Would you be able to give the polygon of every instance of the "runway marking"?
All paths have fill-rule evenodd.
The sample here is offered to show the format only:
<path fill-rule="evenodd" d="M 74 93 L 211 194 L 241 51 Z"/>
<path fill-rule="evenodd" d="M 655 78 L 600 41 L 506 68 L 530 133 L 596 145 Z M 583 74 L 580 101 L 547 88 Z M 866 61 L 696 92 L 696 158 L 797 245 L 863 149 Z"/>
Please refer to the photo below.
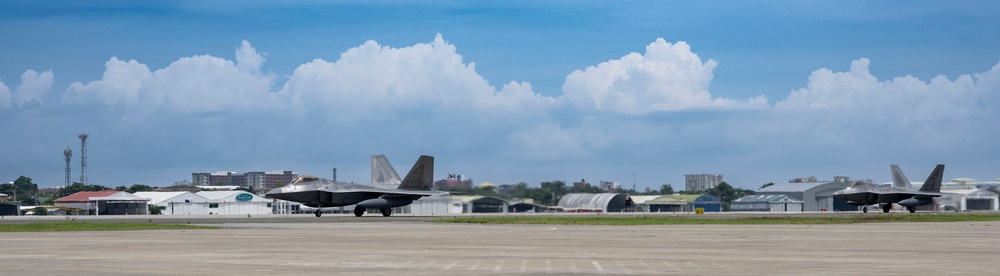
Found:
<path fill-rule="evenodd" d="M 668 266 L 673 270 L 677 270 L 677 267 L 674 265 L 666 261 L 662 261 L 662 263 Z"/>
<path fill-rule="evenodd" d="M 527 266 L 528 260 L 523 260 L 521 265 L 520 272 L 521 273 L 525 273 L 527 269 Z"/>
<path fill-rule="evenodd" d="M 603 267 L 595 260 L 591 259 L 591 262 L 593 266 L 594 266 L 596 270 L 600 272 L 604 272 L 605 271 Z"/>
<path fill-rule="evenodd" d="M 477 269 L 477 268 L 482 262 L 482 260 L 476 260 L 476 261 L 468 270 L 472 271 Z"/>
<path fill-rule="evenodd" d="M 627 268 L 628 267 L 621 262 L 622 261 L 617 260 L 615 260 L 615 264 L 616 262 L 625 272 L 625 274 L 634 274 Z"/>
<path fill-rule="evenodd" d="M 655 270 L 655 269 L 651 267 L 645 262 L 641 260 L 638 260 L 636 261 L 644 267 L 645 267 L 649 274 L 656 274 L 659 272 Z"/>
<path fill-rule="evenodd" d="M 430 261 L 430 262 L 426 264 L 420 268 L 418 269 L 423 270 L 427 268 L 435 263 L 435 261 Z"/>
<path fill-rule="evenodd" d="M 505 261 L 506 260 L 500 260 L 500 261 L 495 268 L 494 271 L 500 271 Z"/>
<path fill-rule="evenodd" d="M 454 267 L 458 262 L 459 261 L 455 261 L 445 267 L 445 268 L 443 269 L 448 270 Z"/>
<path fill-rule="evenodd" d="M 398 266 L 394 269 L 400 269 L 404 267 L 408 267 L 413 261 L 407 261 L 407 262 L 400 266 Z"/>

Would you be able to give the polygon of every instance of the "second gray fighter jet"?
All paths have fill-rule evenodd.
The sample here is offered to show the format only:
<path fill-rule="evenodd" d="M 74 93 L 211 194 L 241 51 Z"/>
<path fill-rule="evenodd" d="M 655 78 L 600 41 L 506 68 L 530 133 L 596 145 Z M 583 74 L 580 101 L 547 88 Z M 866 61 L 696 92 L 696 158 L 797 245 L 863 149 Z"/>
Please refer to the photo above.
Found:
<path fill-rule="evenodd" d="M 266 193 L 266 197 L 296 202 L 311 207 L 317 208 L 315 215 L 320 218 L 322 208 L 355 205 L 354 214 L 361 217 L 367 209 L 378 209 L 385 216 L 390 216 L 392 212 L 391 208 L 409 205 L 415 200 L 425 196 L 435 196 L 448 194 L 447 192 L 431 191 L 433 175 L 434 160 L 433 156 L 421 155 L 407 175 L 396 188 L 381 188 L 374 185 L 366 185 L 333 181 L 312 176 L 301 176 L 287 185 L 272 190 Z M 396 174 L 389 166 L 391 173 Z"/>
<path fill-rule="evenodd" d="M 906 207 L 910 213 L 914 213 L 917 206 L 927 205 L 933 203 L 933 198 L 945 195 L 940 190 L 943 178 L 944 164 L 938 164 L 918 191 L 914 189 L 897 164 L 892 164 L 891 168 L 893 179 L 893 185 L 889 187 L 874 185 L 858 181 L 851 183 L 848 187 L 833 194 L 833 198 L 846 199 L 850 205 L 863 206 L 863 212 L 868 212 L 867 205 L 881 204 L 884 212 L 888 213 L 892 208 L 892 204 L 898 204 Z"/>

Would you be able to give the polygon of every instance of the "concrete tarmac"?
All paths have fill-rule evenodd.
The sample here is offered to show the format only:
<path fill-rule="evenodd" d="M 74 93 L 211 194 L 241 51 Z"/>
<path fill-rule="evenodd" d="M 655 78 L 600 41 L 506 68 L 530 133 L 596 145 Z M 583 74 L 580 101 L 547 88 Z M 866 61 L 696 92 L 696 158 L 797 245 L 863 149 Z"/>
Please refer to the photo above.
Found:
<path fill-rule="evenodd" d="M 906 274 L 932 275 L 945 274 L 985 275 L 995 273 L 999 267 L 994 260 L 1000 250 L 1000 222 L 893 223 L 819 225 L 676 225 L 642 226 L 510 225 L 445 224 L 416 221 L 347 221 L 335 218 L 331 220 L 275 223 L 267 220 L 241 223 L 217 223 L 224 229 L 84 232 L 44 232 L 0 233 L 0 266 L 7 275 L 252 275 L 389 274 L 422 275 L 563 274 L 637 274 L 660 275 L 722 274 L 784 275 L 823 274 L 891 275 Z"/>

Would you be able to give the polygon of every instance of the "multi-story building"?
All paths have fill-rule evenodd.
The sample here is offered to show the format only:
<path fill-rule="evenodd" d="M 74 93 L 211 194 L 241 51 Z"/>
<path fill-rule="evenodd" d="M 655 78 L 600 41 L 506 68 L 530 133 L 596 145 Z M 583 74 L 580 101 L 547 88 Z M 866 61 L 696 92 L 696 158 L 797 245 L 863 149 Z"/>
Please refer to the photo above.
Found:
<path fill-rule="evenodd" d="M 685 191 L 701 191 L 713 188 L 722 182 L 723 174 L 685 174 Z"/>
<path fill-rule="evenodd" d="M 600 181 L 599 184 L 601 189 L 607 192 L 614 192 L 620 189 L 620 184 L 616 182 L 606 181 Z"/>
<path fill-rule="evenodd" d="M 192 185 L 197 186 L 209 186 L 213 185 L 230 186 L 240 186 L 258 188 L 274 188 L 289 183 L 299 176 L 294 171 L 289 171 L 275 170 L 277 171 L 259 172 L 251 172 L 243 173 L 222 171 L 213 173 L 192 173 Z"/>

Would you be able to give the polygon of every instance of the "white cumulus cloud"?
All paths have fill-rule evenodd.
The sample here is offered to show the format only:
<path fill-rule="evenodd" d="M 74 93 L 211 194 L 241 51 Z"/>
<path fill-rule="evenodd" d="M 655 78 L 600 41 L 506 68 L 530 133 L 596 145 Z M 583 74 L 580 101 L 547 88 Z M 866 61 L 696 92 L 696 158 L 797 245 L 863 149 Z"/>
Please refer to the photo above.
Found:
<path fill-rule="evenodd" d="M 170 113 L 181 114 L 221 111 L 245 111 L 283 107 L 285 103 L 270 91 L 275 77 L 259 73 L 264 60 L 261 54 L 257 53 L 247 41 L 243 41 L 240 47 L 235 50 L 236 62 L 206 55 L 180 58 L 165 68 L 152 71 L 145 65 L 134 60 L 125 62 L 113 57 L 105 64 L 105 73 L 101 80 L 89 82 L 85 85 L 79 82 L 72 83 L 62 98 L 68 103 L 78 103 L 95 102 L 107 105 L 121 105 L 135 112 L 152 112 L 157 110 Z"/>
<path fill-rule="evenodd" d="M 619 112 L 629 114 L 644 114 L 660 111 L 676 111 L 690 109 L 704 109 L 709 108 L 730 110 L 737 109 L 763 109 L 768 107 L 768 99 L 762 95 L 744 100 L 721 98 L 713 98 L 708 90 L 713 77 L 713 71 L 717 64 L 714 60 L 702 61 L 700 57 L 691 51 L 690 46 L 682 41 L 672 45 L 661 38 L 646 46 L 646 54 L 631 53 L 617 60 L 611 60 L 582 70 L 577 70 L 568 75 L 562 88 L 565 100 L 578 106 Z"/>
<path fill-rule="evenodd" d="M 143 82 L 153 74 L 147 66 L 134 60 L 124 61 L 117 59 L 117 57 L 113 57 L 105 63 L 105 71 L 101 80 L 91 81 L 85 85 L 80 82 L 75 82 L 71 84 L 67 91 L 63 96 L 64 103 L 79 103 L 94 102 L 106 105 L 133 105 L 138 103 L 138 91 Z"/>
<path fill-rule="evenodd" d="M 998 107 L 996 101 L 998 94 L 997 79 L 1000 79 L 1000 63 L 988 72 L 971 75 L 962 75 L 953 80 L 943 76 L 937 76 L 926 82 L 909 75 L 881 81 L 869 72 L 870 60 L 863 58 L 852 62 L 849 72 L 834 72 L 828 69 L 818 69 L 810 75 L 807 87 L 791 92 L 787 98 L 776 103 L 775 110 L 779 112 L 805 112 L 809 114 L 826 114 L 833 112 L 846 119 L 861 118 L 865 120 L 891 121 L 906 124 L 917 122 L 962 120 L 984 115 Z"/>
<path fill-rule="evenodd" d="M 511 82 L 498 91 L 475 71 L 475 64 L 463 62 L 454 45 L 446 42 L 439 33 L 432 42 L 427 44 L 421 43 L 401 48 L 383 46 L 374 41 L 368 41 L 341 54 L 338 60 L 332 62 L 320 59 L 299 66 L 278 94 L 290 95 L 294 104 L 308 108 L 322 108 L 328 110 L 330 115 L 346 120 L 400 108 L 411 109 L 434 107 L 468 108 L 475 109 L 483 108 L 516 111 L 542 108 L 555 100 L 535 94 L 528 83 Z"/>
<path fill-rule="evenodd" d="M 25 103 L 34 102 L 41 104 L 41 96 L 51 89 L 54 77 L 52 72 L 47 70 L 41 73 L 30 69 L 21 74 L 21 84 L 17 86 L 12 93 L 7 86 L 0 82 L 0 108 L 5 108 L 15 106 L 24 106 Z"/>
<path fill-rule="evenodd" d="M 1 81 L 0 82 L 0 109 L 4 109 L 10 107 L 11 101 L 10 89 Z"/>

